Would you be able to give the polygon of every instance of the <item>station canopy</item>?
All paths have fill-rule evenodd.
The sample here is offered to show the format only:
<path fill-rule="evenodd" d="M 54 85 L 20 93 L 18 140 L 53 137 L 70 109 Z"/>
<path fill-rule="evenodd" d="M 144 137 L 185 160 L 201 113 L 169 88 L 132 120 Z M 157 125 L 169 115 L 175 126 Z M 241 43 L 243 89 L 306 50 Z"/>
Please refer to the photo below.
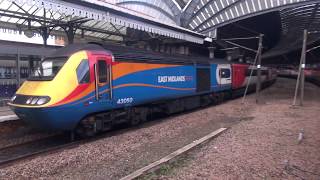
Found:
<path fill-rule="evenodd" d="M 319 45 L 320 37 L 320 2 L 312 4 L 309 4 L 297 7 L 284 9 L 280 11 L 281 22 L 281 26 L 282 32 L 281 37 L 277 45 L 262 56 L 265 58 L 271 58 L 276 56 L 280 56 L 296 50 L 300 50 L 302 45 L 303 37 L 303 30 L 308 30 L 307 43 L 311 48 L 315 45 Z"/>
<path fill-rule="evenodd" d="M 84 0 L 80 1 L 76 0 L 6 0 L 0 0 L 0 28 L 13 30 L 21 32 L 28 36 L 31 36 L 35 33 L 43 34 L 49 32 L 51 34 L 64 36 L 66 32 L 68 34 L 73 33 L 78 36 L 85 37 L 91 37 L 95 39 L 120 41 L 127 36 L 127 29 L 129 28 L 154 34 L 191 42 L 202 44 L 205 38 L 203 34 L 197 33 L 174 24 L 159 21 L 146 14 L 118 6 L 114 4 L 103 1 L 95 0 Z"/>

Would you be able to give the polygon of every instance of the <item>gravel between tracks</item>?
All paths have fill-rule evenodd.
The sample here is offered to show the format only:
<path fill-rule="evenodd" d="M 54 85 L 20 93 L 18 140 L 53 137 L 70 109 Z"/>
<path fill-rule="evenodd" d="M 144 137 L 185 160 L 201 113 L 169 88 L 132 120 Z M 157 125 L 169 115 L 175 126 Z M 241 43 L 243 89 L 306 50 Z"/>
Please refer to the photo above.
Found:
<path fill-rule="evenodd" d="M 308 85 L 306 89 L 307 99 L 306 107 L 292 110 L 288 106 L 291 102 L 292 93 L 288 93 L 284 83 L 289 82 L 291 89 L 294 84 L 291 80 L 280 80 L 275 86 L 263 92 L 263 96 L 267 99 L 268 104 L 257 106 L 253 103 L 254 96 L 249 96 L 248 105 L 241 105 L 241 99 L 230 101 L 221 105 L 211 107 L 190 113 L 168 118 L 160 121 L 147 123 L 135 129 L 110 137 L 82 145 L 72 149 L 66 149 L 57 153 L 39 157 L 0 169 L 0 178 L 15 179 L 39 178 L 52 179 L 70 178 L 75 179 L 117 179 L 164 156 L 181 147 L 221 127 L 232 127 L 230 130 L 208 144 L 191 152 L 191 155 L 187 157 L 187 165 L 175 168 L 172 173 L 158 176 L 155 178 L 202 179 L 211 179 L 215 177 L 219 179 L 227 178 L 236 179 L 246 179 L 266 177 L 287 178 L 295 177 L 283 171 L 285 159 L 289 161 L 289 167 L 295 165 L 310 171 L 317 172 L 316 166 L 320 159 L 314 150 L 319 148 L 320 140 L 315 134 L 319 128 L 319 113 L 313 113 L 319 110 L 319 97 L 310 97 L 315 90 Z M 305 132 L 305 138 L 301 144 L 297 144 L 297 136 L 302 127 Z M 303 116 L 300 112 L 306 112 Z"/>
<path fill-rule="evenodd" d="M 209 143 L 204 147 L 196 149 L 188 155 L 188 162 L 173 170 L 168 174 L 152 176 L 157 179 L 310 179 L 320 179 L 320 138 L 319 134 L 320 124 L 320 105 L 319 88 L 309 84 L 306 85 L 306 96 L 305 107 L 293 108 L 287 105 L 292 102 L 293 89 L 296 81 L 280 79 L 276 86 L 264 91 L 263 96 L 268 102 L 255 108 L 251 115 L 255 118 L 251 121 L 242 122 L 234 126 L 228 131 Z M 304 134 L 302 141 L 298 141 L 299 134 L 303 130 Z"/>

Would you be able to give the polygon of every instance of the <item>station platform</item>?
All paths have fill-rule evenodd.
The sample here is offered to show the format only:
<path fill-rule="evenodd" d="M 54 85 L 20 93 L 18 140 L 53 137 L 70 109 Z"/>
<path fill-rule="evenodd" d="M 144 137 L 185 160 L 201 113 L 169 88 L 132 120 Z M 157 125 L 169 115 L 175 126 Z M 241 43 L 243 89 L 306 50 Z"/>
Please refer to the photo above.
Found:
<path fill-rule="evenodd" d="M 8 121 L 18 120 L 18 118 L 14 113 L 14 112 L 10 110 L 10 108 L 6 106 L 7 107 L 0 107 L 0 123 Z"/>

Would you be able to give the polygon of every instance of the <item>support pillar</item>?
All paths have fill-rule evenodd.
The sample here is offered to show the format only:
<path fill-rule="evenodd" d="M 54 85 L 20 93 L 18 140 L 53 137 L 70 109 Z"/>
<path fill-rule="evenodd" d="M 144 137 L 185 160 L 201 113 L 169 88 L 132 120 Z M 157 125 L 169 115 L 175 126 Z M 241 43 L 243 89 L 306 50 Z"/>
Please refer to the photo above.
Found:
<path fill-rule="evenodd" d="M 176 54 L 176 49 L 175 45 L 172 45 L 171 48 L 171 54 Z"/>
<path fill-rule="evenodd" d="M 216 47 L 208 47 L 209 51 L 209 57 L 210 59 L 214 59 L 215 57 L 214 50 L 215 52 Z"/>
<path fill-rule="evenodd" d="M 187 55 L 188 56 L 190 52 L 189 49 L 189 47 L 187 46 L 185 46 L 185 55 Z"/>
<path fill-rule="evenodd" d="M 158 43 L 156 43 L 155 50 L 156 52 L 160 52 L 160 44 Z"/>
<path fill-rule="evenodd" d="M 293 102 L 293 106 L 297 105 L 296 104 L 296 100 L 298 95 L 299 88 L 300 86 L 300 106 L 303 106 L 304 94 L 304 87 L 305 77 L 304 73 L 306 58 L 306 54 L 307 38 L 307 34 L 308 34 L 307 30 L 304 30 L 303 35 L 303 42 L 301 54 L 299 69 L 298 78 L 297 76 L 297 81 L 295 89 L 295 93 Z"/>
<path fill-rule="evenodd" d="M 300 60 L 299 70 L 296 87 L 294 95 L 293 104 L 291 105 L 295 106 L 296 105 L 297 95 L 298 97 L 299 85 L 300 87 L 300 106 L 303 106 L 304 92 L 304 82 L 305 80 L 304 71 L 306 64 L 306 55 L 308 35 L 308 31 L 306 30 L 304 30 L 303 33 L 303 41 Z"/>
<path fill-rule="evenodd" d="M 233 58 L 233 51 L 227 51 L 226 53 L 227 55 L 227 59 L 226 57 L 227 61 L 231 62 Z"/>
<path fill-rule="evenodd" d="M 238 62 L 239 60 L 239 63 L 243 63 L 244 61 L 243 55 L 240 55 L 239 58 Z"/>
<path fill-rule="evenodd" d="M 47 27 L 43 27 L 42 29 L 41 27 L 40 33 L 41 31 L 41 35 L 43 39 L 43 43 L 44 47 L 47 47 L 47 42 L 49 35 L 48 28 Z"/>
<path fill-rule="evenodd" d="M 160 47 L 159 52 L 164 53 L 165 51 L 165 45 L 161 44 L 163 45 L 160 45 Z"/>
<path fill-rule="evenodd" d="M 33 58 L 30 58 L 29 56 L 29 60 L 28 63 L 29 61 L 28 75 L 31 75 L 32 71 L 34 67 L 34 62 Z"/>
<path fill-rule="evenodd" d="M 151 51 L 151 47 L 149 43 L 145 45 L 145 49 L 148 51 Z"/>
<path fill-rule="evenodd" d="M 17 52 L 16 65 L 16 74 L 17 88 L 21 87 L 20 86 L 21 81 L 20 70 L 20 52 L 18 48 Z"/>
<path fill-rule="evenodd" d="M 166 45 L 165 51 L 167 54 L 171 54 L 171 45 Z"/>
<path fill-rule="evenodd" d="M 257 64 L 256 63 L 257 67 L 257 76 L 256 93 L 256 103 L 259 104 L 260 102 L 260 98 L 261 82 L 261 56 L 262 50 L 263 36 L 264 35 L 260 34 L 259 38 L 259 42 L 258 53 L 257 51 L 258 55 Z"/>
<path fill-rule="evenodd" d="M 301 58 L 302 58 L 301 71 L 301 79 L 300 79 L 301 81 L 300 94 L 301 92 L 300 97 L 300 106 L 303 106 L 304 96 L 304 92 L 305 76 L 305 72 L 306 56 L 307 39 L 307 34 L 308 34 L 307 30 L 304 30 L 303 41 L 302 53 Z"/>
<path fill-rule="evenodd" d="M 183 55 L 184 53 L 185 55 L 185 48 L 182 44 L 179 48 L 179 54 Z"/>
<path fill-rule="evenodd" d="M 69 24 L 69 26 L 65 29 L 66 35 L 67 33 L 68 44 L 73 44 L 74 42 L 75 31 L 74 30 L 74 25 L 73 24 Z"/>

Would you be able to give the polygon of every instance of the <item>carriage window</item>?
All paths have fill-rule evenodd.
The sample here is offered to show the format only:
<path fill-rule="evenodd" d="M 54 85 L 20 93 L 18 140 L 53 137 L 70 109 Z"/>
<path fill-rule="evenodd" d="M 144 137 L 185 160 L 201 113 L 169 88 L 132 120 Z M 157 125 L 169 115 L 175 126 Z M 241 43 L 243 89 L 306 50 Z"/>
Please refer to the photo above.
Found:
<path fill-rule="evenodd" d="M 223 78 L 230 78 L 231 73 L 230 69 L 228 69 L 222 68 L 224 69 L 220 69 L 220 77 Z"/>
<path fill-rule="evenodd" d="M 107 66 L 106 61 L 102 60 L 98 60 L 98 69 L 99 83 L 106 83 L 108 80 Z"/>
<path fill-rule="evenodd" d="M 76 73 L 77 71 L 77 76 L 79 84 L 89 83 L 90 81 L 89 64 L 88 60 L 84 59 L 84 61 L 83 59 L 77 68 Z"/>

